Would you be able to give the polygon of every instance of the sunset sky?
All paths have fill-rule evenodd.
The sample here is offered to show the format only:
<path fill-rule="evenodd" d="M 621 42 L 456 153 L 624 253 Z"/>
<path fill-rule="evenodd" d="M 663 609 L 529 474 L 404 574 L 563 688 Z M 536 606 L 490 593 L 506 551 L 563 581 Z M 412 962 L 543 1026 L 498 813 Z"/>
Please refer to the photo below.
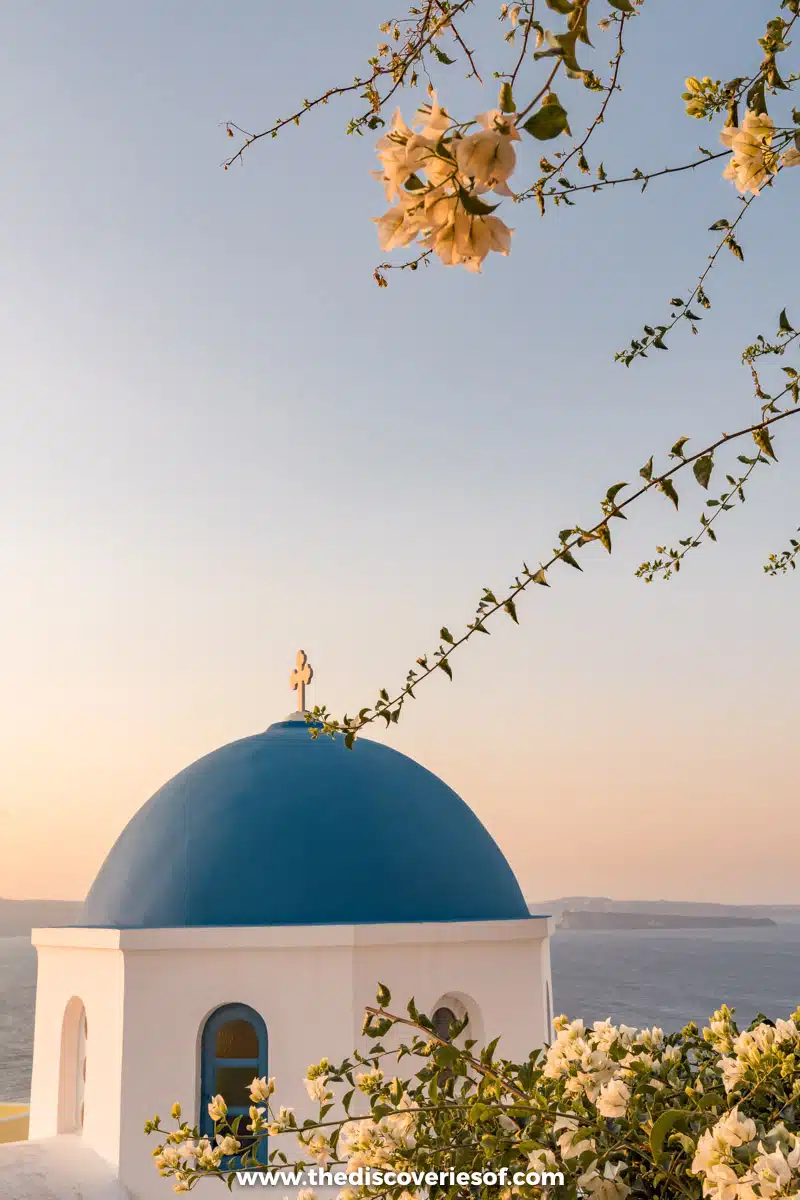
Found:
<path fill-rule="evenodd" d="M 0 558 L 0 896 L 81 898 L 118 832 L 147 797 L 182 767 L 220 744 L 262 729 L 294 707 L 287 676 L 302 645 L 317 671 L 308 699 L 351 713 L 398 684 L 444 623 L 455 631 L 470 619 L 483 584 L 501 590 L 521 566 L 548 557 L 561 527 L 594 521 L 602 494 L 686 434 L 695 446 L 758 415 L 741 351 L 759 332 L 772 333 L 783 305 L 800 320 L 797 286 L 800 240 L 784 234 L 797 206 L 800 171 L 760 197 L 742 225 L 743 265 L 727 254 L 706 288 L 715 304 L 695 338 L 678 329 L 668 352 L 622 369 L 612 354 L 690 288 L 715 243 L 707 227 L 739 206 L 718 165 L 639 189 L 590 196 L 541 220 L 532 206 L 502 206 L 516 233 L 511 257 L 489 262 L 483 276 L 438 269 L 395 275 L 378 291 L 371 270 L 381 257 L 371 218 L 384 210 L 371 140 L 344 136 L 354 106 L 342 100 L 249 152 L 243 168 L 222 173 L 225 118 L 256 129 L 362 67 L 390 10 L 369 0 L 304 5 L 141 0 L 136 6 L 44 1 L 6 6 L 0 58 L 3 186 L 0 190 L 0 519 L 4 525 Z M 590 547 L 582 576 L 564 566 L 519 606 L 520 629 L 507 620 L 453 661 L 455 679 L 434 678 L 387 740 L 441 775 L 472 806 L 505 851 L 529 897 L 595 893 L 614 897 L 800 903 L 796 848 L 799 579 L 766 578 L 761 565 L 800 525 L 800 444 L 791 423 L 775 438 L 780 465 L 757 472 L 746 505 L 719 522 L 719 543 L 689 557 L 678 579 L 645 587 L 632 572 L 658 545 L 695 532 L 702 493 L 685 480 L 679 514 L 656 496 L 614 526 L 614 554 Z M 717 128 L 686 119 L 680 97 L 686 73 L 726 79 L 759 62 L 755 41 L 775 4 L 747 5 L 754 52 L 746 63 L 723 1 L 648 3 L 632 28 L 621 94 L 594 151 L 610 173 L 682 162 L 717 144 Z M 441 98 L 470 115 L 495 105 L 494 85 L 468 87 L 455 66 L 439 78 Z M 518 181 L 536 178 L 540 145 L 522 145 Z M 309 869 L 318 869 L 324 853 L 309 830 Z M 688 13 L 696 32 L 691 45 L 677 33 Z"/>

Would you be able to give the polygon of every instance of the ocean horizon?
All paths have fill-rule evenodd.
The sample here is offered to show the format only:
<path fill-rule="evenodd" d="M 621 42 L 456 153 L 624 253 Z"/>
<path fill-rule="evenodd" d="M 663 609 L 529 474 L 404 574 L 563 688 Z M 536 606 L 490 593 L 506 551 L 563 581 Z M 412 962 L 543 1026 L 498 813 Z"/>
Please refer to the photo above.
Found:
<path fill-rule="evenodd" d="M 670 1033 L 692 1020 L 702 1024 L 722 1001 L 732 1006 L 742 1027 L 761 1012 L 770 1017 L 786 1017 L 800 1005 L 800 922 L 784 922 L 774 926 L 692 930 L 616 930 L 557 933 L 551 940 L 554 1010 L 591 1022 L 608 1017 L 635 1026 L 659 1025 Z M 27 936 L 0 937 L 0 1102 L 29 1100 L 36 984 L 36 952 Z M 503 1031 L 486 1031 L 490 1037 Z"/>

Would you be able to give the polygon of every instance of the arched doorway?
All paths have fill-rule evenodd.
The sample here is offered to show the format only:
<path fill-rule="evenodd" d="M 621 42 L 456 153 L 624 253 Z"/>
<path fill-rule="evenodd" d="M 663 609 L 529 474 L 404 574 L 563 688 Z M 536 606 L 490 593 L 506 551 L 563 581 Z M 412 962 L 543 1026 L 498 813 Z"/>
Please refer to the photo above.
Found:
<path fill-rule="evenodd" d="M 72 996 L 66 1007 L 62 1023 L 59 1074 L 58 1133 L 81 1133 L 84 1127 L 88 1030 L 88 1025 L 85 1007 L 80 997 Z"/>

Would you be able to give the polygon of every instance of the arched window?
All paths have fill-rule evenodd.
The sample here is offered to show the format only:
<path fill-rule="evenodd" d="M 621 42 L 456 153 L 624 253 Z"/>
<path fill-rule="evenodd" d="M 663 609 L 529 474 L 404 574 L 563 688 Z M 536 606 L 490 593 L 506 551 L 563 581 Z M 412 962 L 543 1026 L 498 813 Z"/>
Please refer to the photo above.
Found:
<path fill-rule="evenodd" d="M 435 1034 L 444 1041 L 448 1042 L 452 1041 L 450 1031 L 451 1025 L 457 1021 L 456 1015 L 451 1008 L 445 1005 L 441 1005 L 434 1010 L 431 1018 Z M 451 1067 L 446 1067 L 439 1072 L 439 1083 L 443 1085 L 454 1076 Z"/>
<path fill-rule="evenodd" d="M 214 1123 L 208 1113 L 208 1104 L 215 1095 L 221 1094 L 226 1101 L 229 1121 L 240 1115 L 247 1115 L 250 1107 L 249 1086 L 254 1077 L 266 1077 L 268 1069 L 268 1042 L 265 1022 L 255 1010 L 242 1004 L 231 1004 L 217 1009 L 207 1020 L 203 1030 L 201 1051 L 202 1057 L 200 1109 L 200 1131 L 213 1137 Z M 239 1140 L 246 1147 L 247 1138 L 239 1136 Z M 249 1121 L 242 1123 L 242 1132 Z"/>
<path fill-rule="evenodd" d="M 441 1006 L 436 1009 L 431 1018 L 436 1035 L 444 1041 L 451 1041 L 450 1032 L 451 1025 L 455 1023 L 457 1019 L 455 1014 L 449 1007 Z"/>
<path fill-rule="evenodd" d="M 84 1103 L 86 1080 L 86 1061 L 88 1029 L 85 1007 L 79 997 L 73 995 L 66 1007 L 62 1023 L 59 1074 L 58 1133 L 82 1133 L 84 1122 Z"/>

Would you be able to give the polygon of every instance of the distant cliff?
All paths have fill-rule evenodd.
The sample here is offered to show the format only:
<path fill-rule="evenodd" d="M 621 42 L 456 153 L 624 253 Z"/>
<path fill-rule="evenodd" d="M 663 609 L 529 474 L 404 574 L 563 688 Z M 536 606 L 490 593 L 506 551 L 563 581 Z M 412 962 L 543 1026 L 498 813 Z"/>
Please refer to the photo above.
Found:
<path fill-rule="evenodd" d="M 29 935 L 33 927 L 53 927 L 69 925 L 78 920 L 82 905 L 80 901 L 34 900 L 14 900 L 0 898 L 0 936 L 20 936 Z"/>
<path fill-rule="evenodd" d="M 650 929 L 683 929 L 775 926 L 776 922 L 768 917 L 740 917 L 709 915 L 695 916 L 679 913 L 650 913 L 615 911 L 565 910 L 558 925 L 559 930 Z"/>
<path fill-rule="evenodd" d="M 791 922 L 800 922 L 800 905 L 781 904 L 771 905 L 748 904 L 744 905 L 666 900 L 643 901 L 594 896 L 566 896 L 555 899 L 528 902 L 531 914 L 546 914 L 553 917 L 557 925 L 566 928 L 664 928 L 697 927 L 695 918 L 702 918 L 708 927 L 722 927 L 725 923 L 720 918 L 732 919 L 733 924 L 767 924 Z M 607 922 L 562 925 L 562 919 L 570 913 L 570 921 L 578 913 L 613 915 L 623 914 L 627 920 L 624 925 Z M 681 920 L 681 925 L 666 925 L 659 920 L 663 917 Z M 627 921 L 633 917 L 641 918 L 641 924 L 631 924 Z"/>

